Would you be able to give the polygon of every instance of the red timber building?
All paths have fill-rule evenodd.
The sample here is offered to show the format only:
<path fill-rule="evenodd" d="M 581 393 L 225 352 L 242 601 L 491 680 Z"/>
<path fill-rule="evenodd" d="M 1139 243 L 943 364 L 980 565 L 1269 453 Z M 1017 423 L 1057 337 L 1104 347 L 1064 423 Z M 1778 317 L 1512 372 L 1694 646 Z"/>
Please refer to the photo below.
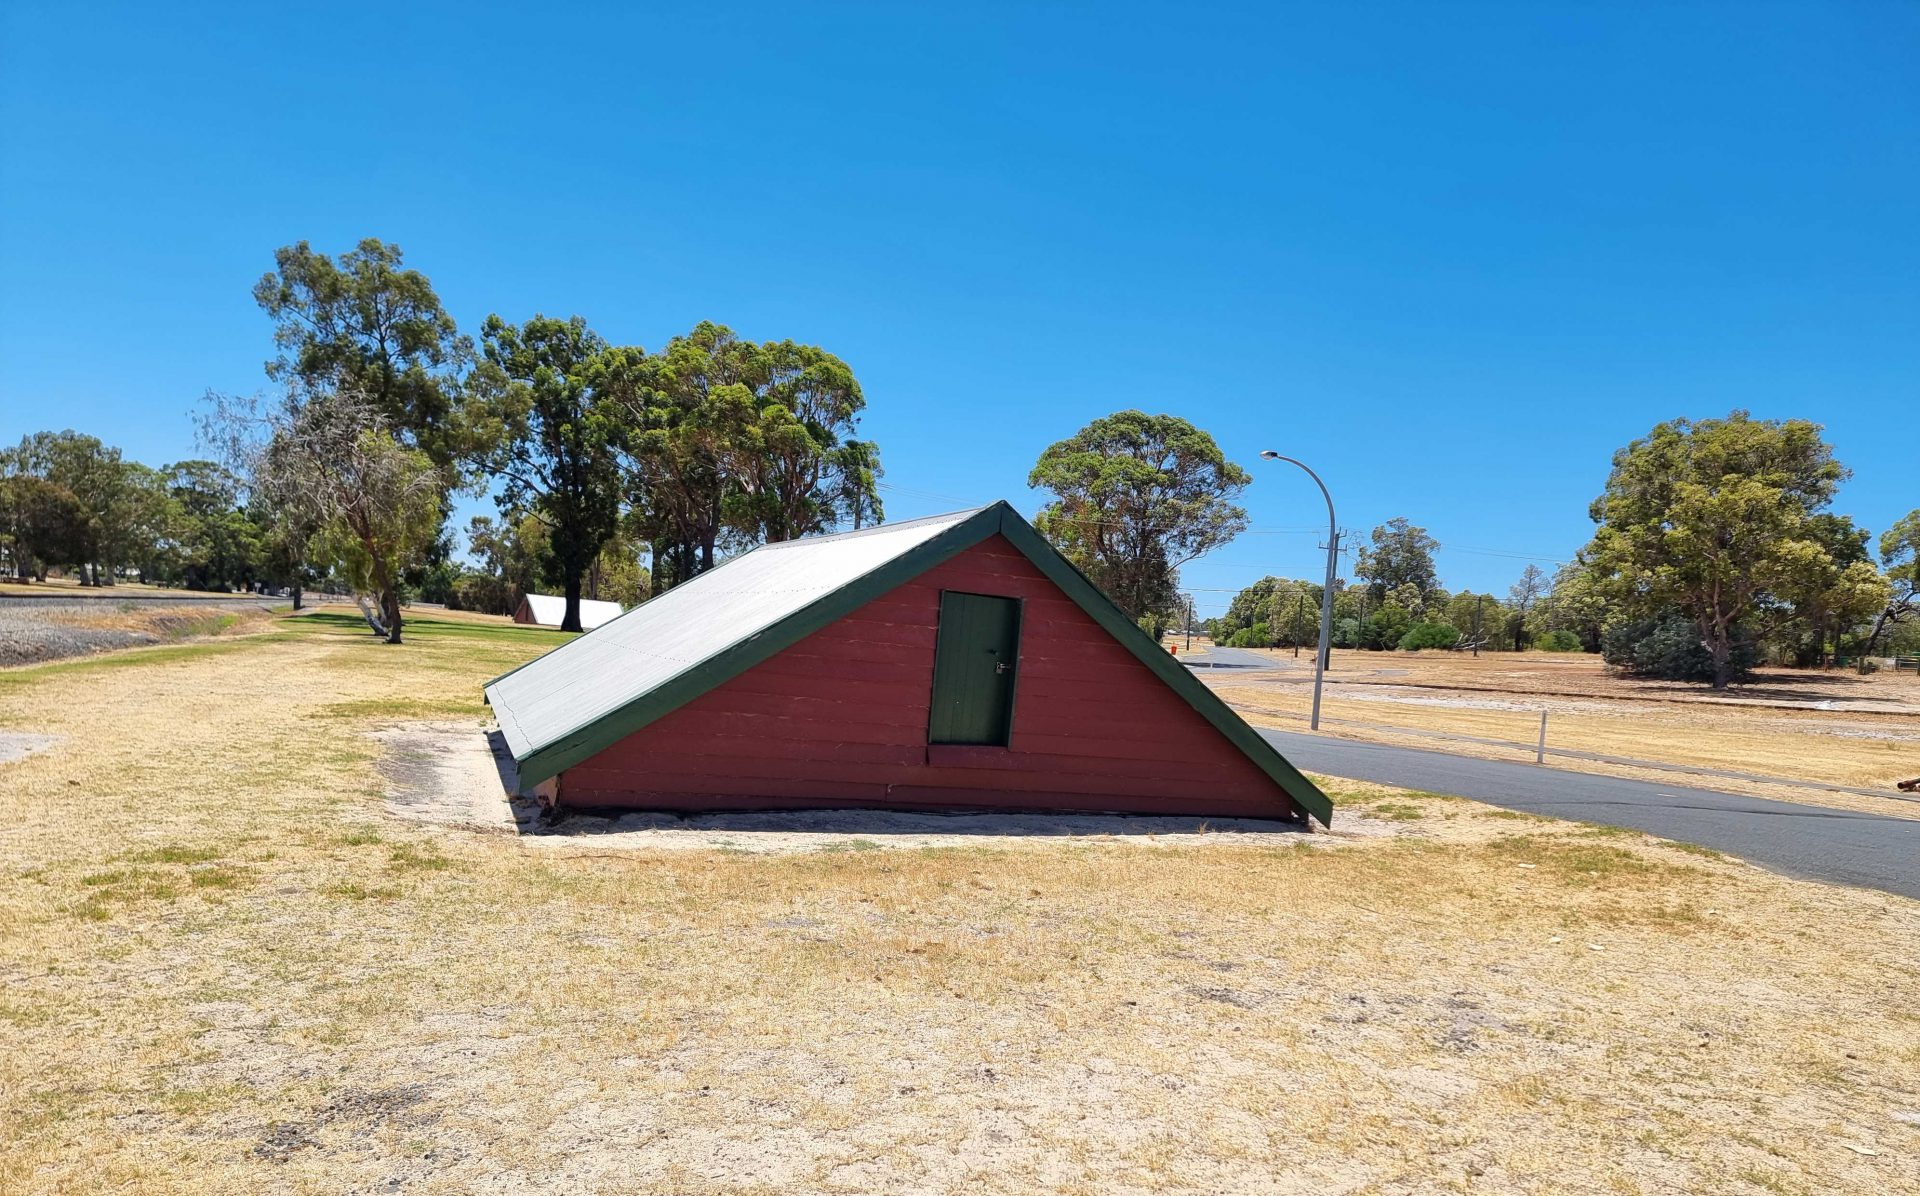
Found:
<path fill-rule="evenodd" d="M 564 807 L 681 811 L 858 808 L 953 811 L 1073 811 L 1330 821 L 1331 804 L 1322 792 L 1093 586 L 1004 501 L 987 508 L 762 546 L 672 589 L 484 687 L 525 784 Z"/>

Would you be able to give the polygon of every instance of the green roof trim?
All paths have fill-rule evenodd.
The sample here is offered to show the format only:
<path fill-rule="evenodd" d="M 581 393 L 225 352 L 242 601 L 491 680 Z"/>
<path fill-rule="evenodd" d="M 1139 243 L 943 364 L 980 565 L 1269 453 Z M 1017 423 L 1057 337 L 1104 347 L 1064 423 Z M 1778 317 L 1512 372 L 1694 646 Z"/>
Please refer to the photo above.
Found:
<path fill-rule="evenodd" d="M 518 761 L 523 783 L 539 783 L 603 751 L 669 713 L 774 656 L 884 594 L 995 535 L 1003 536 L 1072 600 L 1274 781 L 1300 808 L 1330 826 L 1332 801 L 1266 740 L 1135 623 L 1004 500 L 984 508 L 763 629 L 703 659 L 625 705 L 529 752 Z M 489 688 L 518 669 L 486 683 Z"/>

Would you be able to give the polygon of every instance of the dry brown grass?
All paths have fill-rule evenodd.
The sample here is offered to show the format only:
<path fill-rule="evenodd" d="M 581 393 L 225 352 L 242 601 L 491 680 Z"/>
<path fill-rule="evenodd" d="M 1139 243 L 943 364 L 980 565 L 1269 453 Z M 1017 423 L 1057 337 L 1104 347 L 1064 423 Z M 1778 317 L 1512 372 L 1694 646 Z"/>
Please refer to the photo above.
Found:
<path fill-rule="evenodd" d="M 1050 847 L 807 854 L 534 852 L 514 837 L 435 830 L 383 817 L 368 727 L 409 718 L 482 717 L 477 682 L 562 637 L 421 619 L 410 647 L 385 648 L 343 619 L 320 619 L 247 640 L 0 674 L 0 720 L 69 738 L 0 774 L 22 801 L 0 838 L 0 1190 L 12 1192 L 422 1192 L 1895 1191 L 1920 1186 L 1920 904 L 1880 894 L 1810 885 L 1647 839 L 1418 795 L 1349 787 L 1344 811 L 1403 832 L 1323 850 L 1251 846 L 1133 849 L 1071 840 Z"/>
<path fill-rule="evenodd" d="M 1830 709 L 1920 714 L 1920 679 L 1913 673 L 1880 672 L 1863 676 L 1851 670 L 1763 669 L 1753 681 L 1718 693 L 1700 684 L 1612 676 L 1598 656 L 1581 653 L 1486 652 L 1477 657 L 1465 652 L 1367 652 L 1336 650 L 1333 654 L 1334 671 L 1345 683 L 1414 687 L 1540 697 L 1586 697 L 1679 703 L 1689 707 L 1711 706 L 1808 708 L 1825 702 Z M 1305 649 L 1297 659 L 1291 649 L 1260 650 L 1261 654 L 1311 669 L 1312 651 Z"/>
<path fill-rule="evenodd" d="M 1773 700 L 1730 702 L 1700 691 L 1658 687 L 1650 698 L 1647 683 L 1618 682 L 1597 675 L 1596 665 L 1577 663 L 1568 670 L 1599 677 L 1554 689 L 1540 676 L 1562 666 L 1533 666 L 1498 657 L 1436 659 L 1433 654 L 1366 655 L 1337 653 L 1323 703 L 1323 730 L 1336 735 L 1504 759 L 1531 759 L 1542 709 L 1549 712 L 1548 747 L 1676 765 L 1883 791 L 1887 799 L 1762 786 L 1704 776 L 1688 778 L 1563 756 L 1549 758 L 1554 767 L 1700 784 L 1788 800 L 1920 817 L 1920 806 L 1896 800 L 1895 781 L 1920 773 L 1920 713 L 1894 712 L 1907 689 L 1920 690 L 1911 679 L 1865 679 L 1861 691 L 1883 694 L 1873 712 L 1857 694 L 1826 709 L 1784 704 L 1776 687 Z M 1199 675 L 1256 724 L 1296 729 L 1310 706 L 1311 654 L 1300 667 L 1274 673 Z M 1416 734 L 1434 732 L 1502 741 L 1506 748 Z"/>

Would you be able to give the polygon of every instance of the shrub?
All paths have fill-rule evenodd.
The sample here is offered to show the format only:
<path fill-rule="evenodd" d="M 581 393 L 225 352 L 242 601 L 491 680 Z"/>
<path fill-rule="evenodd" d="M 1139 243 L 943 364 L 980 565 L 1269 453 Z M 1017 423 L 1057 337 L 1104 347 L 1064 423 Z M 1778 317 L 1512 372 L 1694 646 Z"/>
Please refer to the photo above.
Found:
<path fill-rule="evenodd" d="M 1538 640 L 1535 646 L 1544 652 L 1577 652 L 1582 650 L 1582 643 L 1577 635 L 1567 630 L 1555 630 L 1547 633 Z"/>
<path fill-rule="evenodd" d="M 1407 611 L 1396 603 L 1388 602 L 1366 618 L 1360 632 L 1362 646 L 1369 649 L 1387 650 L 1395 647 L 1413 624 L 1413 619 Z"/>
<path fill-rule="evenodd" d="M 1603 637 L 1602 654 L 1606 661 L 1628 674 L 1670 680 L 1709 682 L 1713 680 L 1712 658 L 1693 619 L 1674 611 L 1653 618 L 1643 619 L 1614 628 Z M 1733 680 L 1748 679 L 1760 657 L 1758 646 L 1744 632 L 1736 631 L 1732 652 Z"/>
<path fill-rule="evenodd" d="M 454 583 L 453 592 L 447 604 L 450 609 L 478 611 L 493 614 L 512 614 L 513 597 L 506 582 L 486 574 L 470 572 L 464 574 Z"/>
<path fill-rule="evenodd" d="M 1460 632 L 1449 624 L 1429 622 L 1421 622 L 1413 625 L 1403 634 L 1398 643 L 1399 649 L 1407 651 L 1415 651 L 1427 648 L 1451 648 L 1460 640 Z"/>
<path fill-rule="evenodd" d="M 1272 639 L 1269 625 L 1264 622 L 1258 622 L 1253 625 L 1235 632 L 1227 642 L 1227 646 L 1237 648 L 1264 648 L 1272 646 Z"/>

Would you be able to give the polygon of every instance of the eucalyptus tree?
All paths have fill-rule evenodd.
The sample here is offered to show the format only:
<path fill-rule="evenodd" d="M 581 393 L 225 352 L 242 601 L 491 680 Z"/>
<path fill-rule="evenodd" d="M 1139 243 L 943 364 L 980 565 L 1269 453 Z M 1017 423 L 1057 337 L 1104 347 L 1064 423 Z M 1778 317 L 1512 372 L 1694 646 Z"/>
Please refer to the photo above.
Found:
<path fill-rule="evenodd" d="M 848 453 L 865 401 L 860 386 L 846 363 L 826 350 L 789 341 L 744 346 L 741 380 L 750 394 L 754 417 L 743 426 L 744 440 L 739 453 L 741 496 L 738 517 L 742 531 L 763 542 L 779 542 L 834 527 L 844 505 L 855 518 L 876 508 L 877 448 L 868 442 Z"/>
<path fill-rule="evenodd" d="M 1133 619 L 1165 619 L 1178 606 L 1177 571 L 1181 565 L 1232 540 L 1247 524 L 1246 512 L 1233 502 L 1251 480 L 1244 470 L 1227 460 L 1212 436 L 1180 417 L 1127 410 L 1093 421 L 1073 436 L 1047 447 L 1029 475 L 1029 485 L 1055 495 L 1039 514 L 1035 526 Z"/>
<path fill-rule="evenodd" d="M 252 291 L 257 303 L 273 321 L 278 356 L 266 365 L 268 376 L 293 391 L 352 395 L 352 408 L 368 413 L 370 424 L 400 447 L 420 453 L 442 485 L 437 502 L 444 522 L 451 488 L 461 482 L 461 467 L 474 456 L 460 408 L 463 373 L 472 360 L 473 347 L 444 308 L 427 275 L 406 267 L 400 246 L 369 237 L 336 258 L 314 250 L 305 239 L 275 251 L 275 269 L 262 276 Z M 398 612 L 398 572 L 390 588 L 375 597 L 377 608 Z"/>
<path fill-rule="evenodd" d="M 620 474 L 614 443 L 619 423 L 596 387 L 610 346 L 577 316 L 564 320 L 537 315 L 517 327 L 494 314 L 483 325 L 483 360 L 472 376 L 468 413 L 481 448 L 478 461 L 504 484 L 497 498 L 502 512 L 530 512 L 545 524 L 548 571 L 561 583 L 566 601 L 561 630 L 580 632 L 583 579 L 614 532 L 620 515 Z"/>
<path fill-rule="evenodd" d="M 1510 613 L 1507 621 L 1514 651 L 1524 650 L 1529 633 L 1528 620 L 1539 600 L 1547 594 L 1549 586 L 1547 574 L 1536 565 L 1530 563 L 1524 567 L 1519 579 L 1509 588 L 1508 604 Z"/>
<path fill-rule="evenodd" d="M 1398 517 L 1372 529 L 1370 546 L 1361 547 L 1355 573 L 1369 582 L 1369 591 L 1375 601 L 1386 600 L 1402 587 L 1411 585 L 1420 593 L 1419 603 L 1409 609 L 1417 611 L 1437 585 L 1437 574 L 1434 556 L 1441 544 L 1423 528 L 1413 525 L 1405 517 Z"/>
<path fill-rule="evenodd" d="M 190 460 L 169 465 L 161 471 L 171 503 L 169 533 L 166 538 L 170 552 L 164 576 L 194 590 L 248 589 L 260 573 L 264 552 L 261 526 L 248 515 L 241 502 L 243 483 L 230 469 L 209 460 Z"/>
<path fill-rule="evenodd" d="M 1889 590 L 1887 600 L 1874 620 L 1865 650 L 1871 652 L 1889 627 L 1920 620 L 1920 509 L 1915 509 L 1895 522 L 1880 538 L 1877 545 Z"/>
<path fill-rule="evenodd" d="M 331 389 L 354 393 L 398 443 L 421 450 L 449 477 L 462 456 L 461 421 L 458 417 L 461 374 L 471 360 L 473 347 L 444 308 L 427 275 L 405 267 L 400 246 L 369 237 L 336 258 L 314 250 L 305 239 L 275 251 L 276 268 L 256 282 L 253 297 L 275 324 L 274 340 L 280 354 L 265 367 L 271 380 L 312 390 Z"/>
<path fill-rule="evenodd" d="M 626 465 L 628 501 L 636 513 L 636 524 L 653 545 L 656 588 L 673 585 L 714 566 L 720 547 L 780 541 L 849 524 L 856 527 L 881 519 L 879 447 L 855 437 L 865 398 L 847 363 L 821 348 L 788 341 L 755 343 L 723 325 L 705 321 L 652 356 L 637 348 L 616 348 L 605 354 L 601 387 L 620 411 L 618 442 Z"/>
<path fill-rule="evenodd" d="M 85 515 L 78 500 L 65 488 L 42 477 L 22 473 L 0 472 L 0 564 L 21 581 L 45 578 L 49 564 L 65 563 L 78 555 L 80 531 Z"/>
<path fill-rule="evenodd" d="M 737 504 L 740 451 L 754 413 L 751 392 L 743 380 L 745 347 L 728 328 L 704 322 L 686 336 L 673 338 L 661 353 L 652 356 L 639 347 L 616 347 L 602 354 L 596 385 L 617 413 L 616 443 L 622 457 L 625 495 L 640 533 L 651 543 L 656 591 L 684 581 L 717 564 L 717 547 L 729 527 L 729 506 Z"/>
<path fill-rule="evenodd" d="M 209 394 L 210 410 L 201 417 L 201 436 L 245 482 L 249 501 L 312 530 L 311 540 L 299 548 L 302 559 L 328 565 L 354 587 L 372 629 L 392 644 L 401 644 L 403 619 L 398 593 L 402 574 L 426 560 L 438 539 L 447 487 L 445 475 L 424 451 L 403 442 L 387 426 L 374 401 L 350 388 L 311 389 L 295 384 L 275 400 Z"/>
<path fill-rule="evenodd" d="M 884 473 L 879 458 L 878 445 L 871 441 L 847 440 L 838 450 L 838 461 L 834 473 L 838 488 L 834 496 L 836 522 L 847 522 L 854 530 L 884 521 L 884 506 L 878 492 L 879 479 Z"/>
<path fill-rule="evenodd" d="M 145 556 L 162 533 L 167 515 L 167 495 L 158 471 L 123 458 L 121 451 L 90 435 L 68 431 L 32 433 L 7 453 L 10 473 L 43 479 L 72 497 L 76 509 L 65 534 L 58 539 L 63 559 L 48 562 L 76 568 L 84 585 L 111 586 L 118 566 L 134 564 Z"/>
<path fill-rule="evenodd" d="M 1601 576 L 1617 581 L 1631 614 L 1646 617 L 1677 609 L 1691 620 L 1709 662 L 1707 672 L 1715 689 L 1726 688 L 1738 670 L 1733 647 L 1745 633 L 1742 625 L 1829 553 L 1819 542 L 1812 519 L 1830 503 L 1845 472 L 1815 424 L 1804 420 L 1757 420 L 1737 409 L 1724 419 L 1666 421 L 1616 453 L 1606 487 L 1590 508 L 1599 530 L 1582 556 Z"/>

